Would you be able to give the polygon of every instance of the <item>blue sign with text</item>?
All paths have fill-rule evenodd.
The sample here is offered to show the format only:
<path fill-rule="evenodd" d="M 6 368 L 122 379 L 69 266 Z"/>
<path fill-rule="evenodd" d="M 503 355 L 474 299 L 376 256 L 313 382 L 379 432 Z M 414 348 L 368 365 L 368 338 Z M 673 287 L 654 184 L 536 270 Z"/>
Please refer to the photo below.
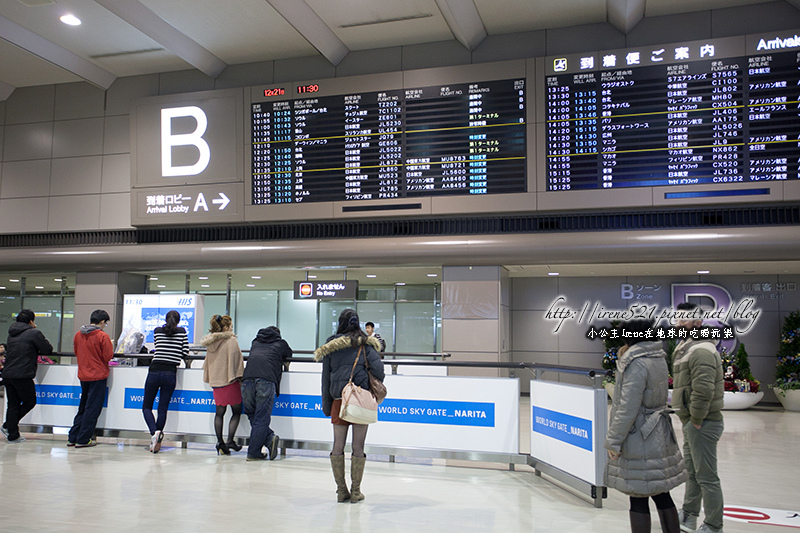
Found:
<path fill-rule="evenodd" d="M 171 399 L 169 409 L 174 411 L 201 412 L 215 413 L 215 406 L 212 392 L 204 390 L 182 390 L 176 389 Z M 143 406 L 144 388 L 125 388 L 125 395 L 124 408 L 141 410 Z M 159 403 L 159 398 L 157 394 L 154 402 L 153 409 L 156 409 Z"/>
<path fill-rule="evenodd" d="M 82 391 L 80 386 L 54 385 L 43 384 L 43 385 L 35 384 L 37 404 L 46 405 L 79 406 Z M 108 407 L 108 387 L 106 387 L 104 402 L 103 407 Z"/>
<path fill-rule="evenodd" d="M 378 406 L 379 421 L 463 426 L 482 427 L 495 427 L 495 403 L 428 400 L 394 399 L 387 399 Z"/>
<path fill-rule="evenodd" d="M 310 418 L 325 418 L 322 408 L 321 401 L 321 396 L 317 395 L 283 394 L 280 397 L 276 398 L 271 416 L 297 417 Z"/>
<path fill-rule="evenodd" d="M 531 405 L 532 415 L 532 430 L 536 432 L 566 443 L 589 451 L 593 451 L 593 444 L 592 421 Z"/>

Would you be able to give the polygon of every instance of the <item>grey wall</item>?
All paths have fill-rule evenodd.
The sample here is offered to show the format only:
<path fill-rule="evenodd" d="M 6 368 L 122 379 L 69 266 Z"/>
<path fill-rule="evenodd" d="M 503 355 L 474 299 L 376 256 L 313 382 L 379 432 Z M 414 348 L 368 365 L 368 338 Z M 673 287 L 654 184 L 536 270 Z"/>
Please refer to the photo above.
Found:
<path fill-rule="evenodd" d="M 569 53 L 800 28 L 800 11 L 782 1 L 765 4 L 644 19 L 626 36 L 607 23 L 487 37 L 472 53 L 454 41 L 351 52 L 336 68 L 321 57 L 314 57 L 230 66 L 215 80 L 195 70 L 120 78 L 105 92 L 85 83 L 76 83 L 16 89 L 6 102 L 0 102 L 0 233 L 35 233 L 130 228 L 130 160 L 129 113 L 131 100 L 151 96 L 285 82 L 487 62 Z"/>
<path fill-rule="evenodd" d="M 516 362 L 536 362 L 562 365 L 601 368 L 604 347 L 601 339 L 591 340 L 585 337 L 590 325 L 585 321 L 565 320 L 557 332 L 558 321 L 545 319 L 552 302 L 563 296 L 562 306 L 579 310 L 588 302 L 591 308 L 598 304 L 608 310 L 626 310 L 634 304 L 657 305 L 659 310 L 671 308 L 671 283 L 699 283 L 719 285 L 727 289 L 734 301 L 738 302 L 747 297 L 756 299 L 755 308 L 761 312 L 754 326 L 745 334 L 738 336 L 738 341 L 745 344 L 753 374 L 761 383 L 766 394 L 763 401 L 777 402 L 776 396 L 766 386 L 774 382 L 776 359 L 783 320 L 791 312 L 800 308 L 800 277 L 796 276 L 746 276 L 659 277 L 569 278 L 511 278 L 511 333 L 512 360 Z M 632 284 L 645 299 L 623 300 L 621 292 L 621 284 Z M 587 379 L 573 377 L 565 374 L 558 378 L 554 375 L 549 377 L 563 381 L 587 384 Z M 597 327 L 608 327 L 610 320 L 597 320 L 592 323 Z M 528 382 L 523 382 L 524 390 L 528 389 Z"/>

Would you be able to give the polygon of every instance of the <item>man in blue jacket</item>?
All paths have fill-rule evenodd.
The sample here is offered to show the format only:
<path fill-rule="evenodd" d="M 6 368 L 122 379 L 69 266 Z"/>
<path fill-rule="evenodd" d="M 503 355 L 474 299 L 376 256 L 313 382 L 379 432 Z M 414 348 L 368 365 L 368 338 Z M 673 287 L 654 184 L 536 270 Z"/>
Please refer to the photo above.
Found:
<path fill-rule="evenodd" d="M 270 461 L 277 457 L 279 438 L 270 427 L 271 415 L 276 397 L 280 395 L 280 384 L 283 367 L 292 356 L 293 352 L 286 341 L 281 338 L 280 330 L 275 325 L 260 330 L 252 343 L 243 376 L 242 387 L 243 409 L 251 424 L 251 431 L 247 456 L 248 461 L 265 459 L 266 455 L 261 452 L 264 445 L 268 446 Z"/>
<path fill-rule="evenodd" d="M 53 350 L 52 346 L 41 331 L 37 329 L 35 322 L 35 313 L 29 309 L 23 309 L 17 316 L 15 321 L 9 328 L 9 332 L 5 362 L 3 369 L 3 379 L 6 390 L 7 408 L 6 421 L 2 427 L 2 431 L 10 443 L 20 443 L 27 440 L 19 434 L 19 421 L 36 406 L 36 393 L 34 380 L 37 370 L 37 362 L 38 356 L 51 354 Z"/>

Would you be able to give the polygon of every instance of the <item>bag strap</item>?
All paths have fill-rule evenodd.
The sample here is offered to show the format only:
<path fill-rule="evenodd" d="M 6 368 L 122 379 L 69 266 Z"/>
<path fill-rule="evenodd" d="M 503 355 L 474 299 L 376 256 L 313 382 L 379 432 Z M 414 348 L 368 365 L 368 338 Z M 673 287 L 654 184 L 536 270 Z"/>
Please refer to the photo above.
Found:
<path fill-rule="evenodd" d="M 350 380 L 348 381 L 352 382 L 356 365 L 360 357 L 362 346 L 364 345 L 360 346 L 356 357 L 354 361 L 353 366 L 351 370 Z"/>

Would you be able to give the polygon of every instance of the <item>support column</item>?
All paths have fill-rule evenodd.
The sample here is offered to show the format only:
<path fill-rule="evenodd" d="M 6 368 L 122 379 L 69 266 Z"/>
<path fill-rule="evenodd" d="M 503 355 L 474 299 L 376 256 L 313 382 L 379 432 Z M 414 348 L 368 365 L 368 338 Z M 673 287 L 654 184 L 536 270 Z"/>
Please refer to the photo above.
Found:
<path fill-rule="evenodd" d="M 445 266 L 442 270 L 442 350 L 451 354 L 450 361 L 471 361 L 510 362 L 509 332 L 510 302 L 510 287 L 508 271 L 500 266 Z M 458 368 L 450 368 L 450 375 L 499 377 L 509 375 L 507 370 Z"/>
<path fill-rule="evenodd" d="M 90 323 L 91 313 L 97 309 L 103 309 L 107 311 L 110 317 L 110 327 L 106 331 L 115 344 L 122 330 L 122 310 L 125 294 L 144 294 L 146 289 L 147 277 L 143 275 L 132 274 L 121 272 L 78 272 L 76 276 L 75 295 L 74 335 L 82 326 Z M 69 348 L 65 347 L 65 351 L 72 351 L 71 345 Z"/>

